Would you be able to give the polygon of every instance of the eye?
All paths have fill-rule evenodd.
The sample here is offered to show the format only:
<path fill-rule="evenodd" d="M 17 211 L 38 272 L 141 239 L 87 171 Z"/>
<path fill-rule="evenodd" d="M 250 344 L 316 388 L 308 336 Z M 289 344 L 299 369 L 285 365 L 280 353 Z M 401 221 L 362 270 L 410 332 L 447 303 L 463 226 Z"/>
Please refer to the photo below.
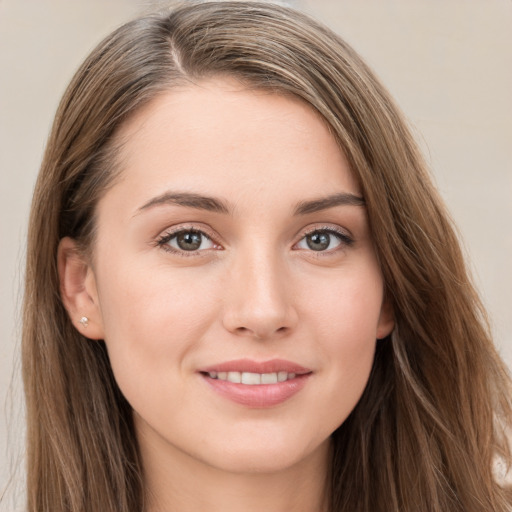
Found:
<path fill-rule="evenodd" d="M 204 233 L 198 230 L 190 229 L 182 230 L 176 232 L 165 234 L 158 242 L 159 245 L 170 251 L 183 252 L 192 252 L 205 250 L 214 248 L 216 247 L 213 241 Z"/>
<path fill-rule="evenodd" d="M 345 234 L 329 229 L 322 229 L 313 231 L 304 236 L 298 243 L 296 247 L 300 249 L 304 249 L 319 252 L 331 251 L 339 247 L 343 244 L 348 245 L 352 244 L 353 240 Z"/>

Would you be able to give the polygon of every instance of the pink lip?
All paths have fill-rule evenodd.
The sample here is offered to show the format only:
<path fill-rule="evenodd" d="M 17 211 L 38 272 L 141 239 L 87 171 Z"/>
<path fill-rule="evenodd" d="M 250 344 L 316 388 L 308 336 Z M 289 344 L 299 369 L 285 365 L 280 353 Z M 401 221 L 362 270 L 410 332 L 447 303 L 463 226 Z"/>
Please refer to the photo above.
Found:
<path fill-rule="evenodd" d="M 211 366 L 200 370 L 201 375 L 205 382 L 216 392 L 222 396 L 238 404 L 253 408 L 267 408 L 283 403 L 299 392 L 306 384 L 312 374 L 311 370 L 291 362 L 278 359 L 262 362 L 243 359 L 241 360 L 231 361 Z M 221 380 L 209 377 L 208 373 L 215 372 L 230 372 L 228 371 L 259 373 L 271 373 L 283 371 L 296 374 L 296 378 L 273 384 L 247 385 Z"/>
<path fill-rule="evenodd" d="M 246 359 L 229 361 L 199 369 L 201 373 L 238 371 L 239 372 L 264 373 L 272 373 L 281 371 L 285 371 L 288 373 L 304 374 L 311 373 L 311 370 L 292 362 L 280 359 L 276 359 L 260 362 Z"/>

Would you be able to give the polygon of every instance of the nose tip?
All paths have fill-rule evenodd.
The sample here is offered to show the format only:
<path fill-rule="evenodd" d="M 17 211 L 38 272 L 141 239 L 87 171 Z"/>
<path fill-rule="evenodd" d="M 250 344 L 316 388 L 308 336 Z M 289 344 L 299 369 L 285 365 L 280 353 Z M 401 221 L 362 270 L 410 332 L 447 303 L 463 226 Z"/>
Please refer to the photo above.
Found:
<path fill-rule="evenodd" d="M 243 273 L 233 274 L 230 284 L 226 288 L 225 308 L 223 318 L 223 325 L 230 332 L 239 336 L 250 337 L 260 340 L 284 336 L 294 329 L 299 318 L 293 303 L 292 295 L 288 289 L 287 284 L 289 280 L 275 268 L 269 268 L 268 264 L 245 269 Z"/>
<path fill-rule="evenodd" d="M 262 340 L 278 336 L 283 336 L 293 329 L 291 325 L 281 325 L 277 327 L 274 326 L 281 324 L 291 324 L 293 323 L 283 318 L 282 321 L 273 321 L 272 319 L 266 318 L 256 319 L 253 317 L 252 319 L 246 318 L 237 322 L 236 320 L 233 322 L 225 321 L 224 324 L 227 330 L 240 336 L 245 336 L 257 339 Z M 241 326 L 235 326 L 240 323 L 248 324 L 250 327 Z"/>

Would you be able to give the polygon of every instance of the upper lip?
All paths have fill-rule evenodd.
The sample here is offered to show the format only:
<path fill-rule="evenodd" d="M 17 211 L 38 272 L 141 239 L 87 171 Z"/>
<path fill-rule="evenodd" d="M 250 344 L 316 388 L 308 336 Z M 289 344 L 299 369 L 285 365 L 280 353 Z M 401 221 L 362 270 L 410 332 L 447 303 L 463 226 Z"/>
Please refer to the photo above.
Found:
<path fill-rule="evenodd" d="M 264 361 L 256 361 L 248 359 L 241 359 L 237 360 L 227 361 L 200 369 L 199 372 L 203 373 L 220 372 L 229 372 L 268 373 L 276 373 L 284 371 L 288 373 L 303 374 L 311 373 L 311 370 L 291 361 L 279 359 L 275 359 Z"/>

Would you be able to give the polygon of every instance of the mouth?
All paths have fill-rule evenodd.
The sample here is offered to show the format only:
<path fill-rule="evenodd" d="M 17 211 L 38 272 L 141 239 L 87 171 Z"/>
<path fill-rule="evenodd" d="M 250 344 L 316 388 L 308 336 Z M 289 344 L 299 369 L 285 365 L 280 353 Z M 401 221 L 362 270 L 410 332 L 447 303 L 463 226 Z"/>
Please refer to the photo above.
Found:
<path fill-rule="evenodd" d="M 266 373 L 242 372 L 238 371 L 222 372 L 214 372 L 207 372 L 208 378 L 234 383 L 248 385 L 260 385 L 275 384 L 288 381 L 296 378 L 297 374 L 295 373 L 289 373 L 285 371 Z"/>
<path fill-rule="evenodd" d="M 248 360 L 239 360 L 224 363 L 200 370 L 199 373 L 214 391 L 235 403 L 254 408 L 266 408 L 280 404 L 288 400 L 304 388 L 309 377 L 313 374 L 311 370 L 291 362 L 282 360 L 274 360 L 263 362 L 259 362 Z"/>

